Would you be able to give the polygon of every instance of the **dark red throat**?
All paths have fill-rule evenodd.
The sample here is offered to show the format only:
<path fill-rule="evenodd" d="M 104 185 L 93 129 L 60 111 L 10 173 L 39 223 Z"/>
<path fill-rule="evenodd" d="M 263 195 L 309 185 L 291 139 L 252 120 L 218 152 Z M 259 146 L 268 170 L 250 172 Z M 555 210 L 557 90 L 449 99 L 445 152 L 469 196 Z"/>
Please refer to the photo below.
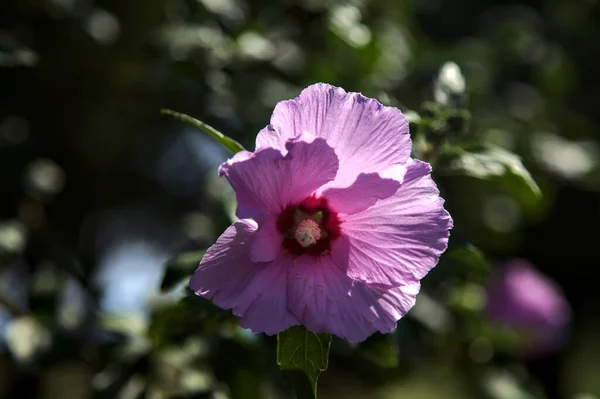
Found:
<path fill-rule="evenodd" d="M 337 214 L 330 208 L 326 199 L 312 196 L 302 201 L 300 204 L 290 204 L 282 211 L 277 220 L 277 229 L 284 235 L 283 245 L 291 254 L 296 255 L 310 254 L 316 256 L 325 254 L 329 252 L 331 247 L 331 242 L 340 236 L 340 221 Z M 321 211 L 320 228 L 326 233 L 316 243 L 307 247 L 303 247 L 294 236 L 294 232 L 297 226 L 298 220 L 298 210 L 305 218 L 309 218 Z"/>

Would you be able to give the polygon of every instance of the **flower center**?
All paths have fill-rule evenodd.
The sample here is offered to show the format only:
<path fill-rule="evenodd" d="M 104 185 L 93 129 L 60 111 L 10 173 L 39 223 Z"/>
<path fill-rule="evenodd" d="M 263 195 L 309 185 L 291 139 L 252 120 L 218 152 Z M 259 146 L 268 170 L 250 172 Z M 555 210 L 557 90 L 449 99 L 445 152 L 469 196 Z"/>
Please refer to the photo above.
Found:
<path fill-rule="evenodd" d="M 305 219 L 300 223 L 296 229 L 295 233 L 295 237 L 302 247 L 307 247 L 316 243 L 320 239 L 321 235 L 321 230 L 318 224 L 314 220 L 310 219 Z"/>
<path fill-rule="evenodd" d="M 286 207 L 279 216 L 277 220 L 277 229 L 283 236 L 283 247 L 292 254 L 298 256 L 305 254 L 309 254 L 317 256 L 325 254 L 330 251 L 331 241 L 340 236 L 340 222 L 336 212 L 330 209 L 325 198 L 317 198 L 313 196 L 307 198 L 299 204 L 291 204 Z"/>

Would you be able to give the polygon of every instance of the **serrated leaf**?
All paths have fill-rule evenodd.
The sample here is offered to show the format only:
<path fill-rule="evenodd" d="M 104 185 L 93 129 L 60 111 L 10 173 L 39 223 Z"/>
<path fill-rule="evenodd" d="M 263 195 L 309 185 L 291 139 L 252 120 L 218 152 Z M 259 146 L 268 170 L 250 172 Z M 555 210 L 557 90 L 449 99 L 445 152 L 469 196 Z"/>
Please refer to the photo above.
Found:
<path fill-rule="evenodd" d="M 197 251 L 192 251 L 183 253 L 171 259 L 166 266 L 161 285 L 161 290 L 166 291 L 171 289 L 183 279 L 189 277 L 195 270 L 198 266 L 204 255 L 207 250 L 199 250 Z"/>
<path fill-rule="evenodd" d="M 203 131 L 219 143 L 233 154 L 245 150 L 243 146 L 238 142 L 220 132 L 211 126 L 188 115 L 170 110 L 166 109 L 162 109 L 160 114 L 172 116 L 182 121 L 190 124 Z"/>
<path fill-rule="evenodd" d="M 316 334 L 311 332 L 300 326 L 294 326 L 285 331 L 278 334 L 277 359 L 277 363 L 281 370 L 295 370 L 302 371 L 307 377 L 312 389 L 313 396 L 316 398 L 317 390 L 317 381 L 320 374 L 328 368 L 328 362 L 329 350 L 331 343 L 331 335 L 327 334 Z"/>

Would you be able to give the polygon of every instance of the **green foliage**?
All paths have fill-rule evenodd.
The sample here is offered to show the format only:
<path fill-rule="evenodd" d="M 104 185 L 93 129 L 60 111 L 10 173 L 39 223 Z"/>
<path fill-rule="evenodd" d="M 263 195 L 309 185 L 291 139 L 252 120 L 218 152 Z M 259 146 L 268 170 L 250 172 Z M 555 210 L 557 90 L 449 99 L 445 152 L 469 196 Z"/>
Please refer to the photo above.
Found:
<path fill-rule="evenodd" d="M 166 265 L 161 285 L 161 291 L 167 291 L 172 289 L 174 285 L 188 278 L 198 266 L 204 255 L 207 250 L 200 250 L 196 251 L 192 251 L 179 254 L 169 261 Z"/>
<path fill-rule="evenodd" d="M 459 234 L 455 232 L 451 237 L 449 247 L 440 259 L 439 268 L 434 269 L 433 273 L 439 280 L 448 279 L 457 279 L 461 281 L 469 281 L 480 282 L 485 281 L 489 275 L 489 265 L 483 252 L 472 244 L 462 242 L 454 237 Z"/>
<path fill-rule="evenodd" d="M 446 176 L 463 176 L 474 179 L 490 181 L 500 189 L 508 192 L 524 206 L 530 209 L 534 209 L 538 206 L 542 196 L 540 189 L 517 155 L 499 147 L 490 145 L 480 145 L 464 149 L 457 148 L 444 154 L 437 160 L 436 164 L 439 168 L 439 174 Z"/>
<path fill-rule="evenodd" d="M 469 124 L 471 116 L 469 110 L 451 107 L 443 104 L 431 102 L 424 103 L 420 114 L 421 118 L 419 122 L 415 127 L 416 133 L 421 134 L 433 141 L 438 142 L 442 140 L 454 140 L 459 139 L 466 135 L 469 130 Z"/>
<path fill-rule="evenodd" d="M 245 150 L 241 144 L 229 137 L 223 134 L 211 126 L 190 116 L 166 109 L 162 109 L 161 114 L 172 116 L 182 121 L 192 125 L 208 134 L 212 138 L 233 154 Z"/>
<path fill-rule="evenodd" d="M 529 222 L 538 218 L 543 210 L 543 197 L 540 189 L 517 155 L 497 146 L 480 144 L 466 147 L 446 146 L 441 150 L 441 154 L 433 160 L 435 174 L 456 224 L 474 244 L 484 249 L 499 251 L 506 251 L 519 245 L 520 241 L 518 232 Z"/>
<path fill-rule="evenodd" d="M 300 326 L 295 326 L 277 335 L 277 363 L 282 370 L 295 370 L 302 371 L 307 377 L 311 387 L 312 394 L 316 399 L 317 393 L 317 381 L 321 373 L 327 369 L 328 365 L 329 350 L 331 343 L 332 335 L 324 334 L 316 334 L 311 332 Z M 296 384 L 304 385 L 298 381 L 297 374 L 293 379 Z M 299 388 L 299 392 L 305 392 L 305 388 Z"/>
<path fill-rule="evenodd" d="M 550 259 L 538 265 L 554 272 L 580 305 L 596 293 L 587 267 L 577 267 L 572 255 L 595 256 L 600 127 L 594 108 L 599 83 L 596 63 L 598 25 L 593 22 L 594 2 L 563 1 L 514 7 L 483 0 L 473 8 L 468 1 L 312 1 L 186 0 L 114 2 L 76 1 L 25 2 L 10 0 L 0 2 L 0 184 L 2 189 L 0 235 L 0 304 L 7 318 L 4 339 L 9 354 L 0 354 L 0 398 L 44 397 L 288 399 L 288 393 L 275 359 L 277 350 L 289 356 L 282 372 L 299 397 L 313 397 L 318 376 L 330 364 L 326 376 L 319 381 L 320 396 L 348 398 L 528 398 L 540 376 L 526 373 L 520 345 L 524 335 L 486 323 L 484 285 L 499 260 L 525 253 Z M 432 163 L 433 177 L 455 222 L 448 249 L 424 280 L 416 305 L 390 335 L 377 334 L 357 345 L 336 339 L 327 358 L 330 339 L 297 328 L 283 334 L 284 342 L 240 328 L 236 316 L 188 290 L 189 279 L 207 249 L 229 221 L 235 218 L 235 195 L 205 181 L 224 156 L 207 150 L 179 124 L 157 114 L 162 104 L 187 113 L 161 112 L 198 128 L 234 155 L 266 125 L 276 102 L 296 96 L 303 87 L 322 80 L 399 107 L 410 121 L 414 157 Z M 599 349 L 591 337 L 566 349 L 568 379 L 553 375 L 544 382 L 553 393 L 559 380 L 565 396 L 598 395 Z M 586 316 L 577 308 L 579 322 L 573 336 L 596 330 L 594 311 Z M 552 228 L 526 232 L 539 216 L 553 218 Z M 573 202 L 553 207 L 553 190 Z M 560 246 L 569 262 L 554 262 L 553 251 Z M 576 196 L 563 188 L 584 187 L 588 196 Z M 211 223 L 210 234 L 198 234 L 197 223 Z M 116 230 L 104 215 L 116 211 L 119 216 Z M 121 305 L 106 311 L 117 290 Z M 164 274 L 149 277 L 166 258 Z M 176 256 L 172 248 L 199 248 Z M 110 267 L 122 270 L 123 274 L 103 274 Z M 132 219 L 121 217 L 130 212 L 143 214 Z M 187 115 L 200 115 L 210 126 Z M 297 358 L 308 347 L 310 357 Z M 143 305 L 133 305 L 137 293 Z"/>

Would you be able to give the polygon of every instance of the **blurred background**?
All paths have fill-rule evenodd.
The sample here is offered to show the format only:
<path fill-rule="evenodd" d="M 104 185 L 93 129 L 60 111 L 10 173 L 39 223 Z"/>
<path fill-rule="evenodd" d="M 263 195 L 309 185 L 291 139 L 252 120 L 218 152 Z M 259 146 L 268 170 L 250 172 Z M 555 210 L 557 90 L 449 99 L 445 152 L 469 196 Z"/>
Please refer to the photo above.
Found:
<path fill-rule="evenodd" d="M 0 4 L 0 398 L 288 398 L 292 394 L 275 365 L 275 340 L 237 328 L 234 317 L 185 292 L 187 279 L 205 250 L 231 221 L 231 190 L 216 175 L 216 168 L 229 154 L 199 131 L 159 112 L 162 107 L 184 112 L 210 124 L 252 149 L 256 132 L 267 124 L 275 102 L 296 96 L 303 87 L 322 80 L 399 107 L 411 120 L 415 156 L 432 161 L 436 178 L 455 221 L 450 247 L 437 267 L 425 280 L 417 305 L 390 336 L 375 335 L 360 346 L 333 340 L 329 369 L 319 379 L 319 397 L 441 399 L 600 398 L 600 304 L 598 248 L 600 236 L 599 102 L 600 8 L 597 0 L 510 1 L 372 0 L 3 0 Z M 444 148 L 466 148 L 470 145 L 493 145 L 494 152 L 444 157 Z"/>

